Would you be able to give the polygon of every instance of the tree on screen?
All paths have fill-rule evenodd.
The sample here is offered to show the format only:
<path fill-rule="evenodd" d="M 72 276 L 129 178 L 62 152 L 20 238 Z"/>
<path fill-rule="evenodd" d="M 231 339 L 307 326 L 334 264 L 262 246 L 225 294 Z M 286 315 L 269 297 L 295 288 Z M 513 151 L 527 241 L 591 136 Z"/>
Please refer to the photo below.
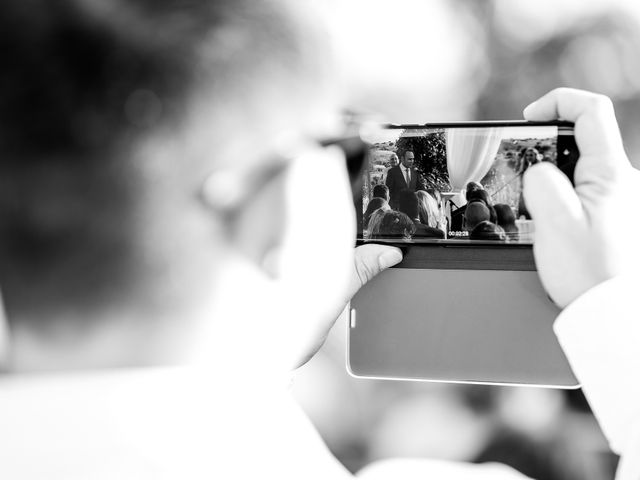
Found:
<path fill-rule="evenodd" d="M 442 191 L 446 191 L 450 190 L 450 186 L 446 158 L 446 152 L 444 131 L 438 131 L 421 136 L 404 136 L 404 132 L 397 141 L 397 151 L 399 158 L 403 158 L 404 152 L 410 150 L 414 152 L 416 168 L 426 182 L 425 188 L 432 188 Z"/>

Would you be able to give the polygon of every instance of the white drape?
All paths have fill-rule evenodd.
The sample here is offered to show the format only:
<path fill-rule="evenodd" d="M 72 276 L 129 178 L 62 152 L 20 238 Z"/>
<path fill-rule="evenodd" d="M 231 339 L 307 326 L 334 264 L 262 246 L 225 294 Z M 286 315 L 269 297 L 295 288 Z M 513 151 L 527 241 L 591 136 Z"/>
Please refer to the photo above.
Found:
<path fill-rule="evenodd" d="M 457 128 L 447 129 L 445 133 L 446 143 L 447 166 L 451 185 L 454 192 L 465 188 L 467 183 L 471 181 L 479 182 L 490 169 L 494 161 L 503 137 L 503 128 L 497 127 L 485 127 L 481 128 Z"/>

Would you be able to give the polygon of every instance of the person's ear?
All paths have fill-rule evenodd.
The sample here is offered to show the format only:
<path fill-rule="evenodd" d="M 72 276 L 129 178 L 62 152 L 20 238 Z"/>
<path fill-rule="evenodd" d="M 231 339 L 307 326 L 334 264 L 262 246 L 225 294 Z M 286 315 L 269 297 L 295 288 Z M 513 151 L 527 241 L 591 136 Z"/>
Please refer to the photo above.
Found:
<path fill-rule="evenodd" d="M 225 235 L 231 245 L 259 267 L 272 263 L 270 259 L 281 243 L 285 228 L 285 190 L 287 165 L 275 167 L 264 176 L 260 176 L 261 180 L 256 180 L 261 167 L 256 166 L 255 171 L 242 173 L 233 170 L 212 172 L 203 184 L 202 200 L 213 215 L 221 219 L 220 228 L 225 229 Z"/>
<path fill-rule="evenodd" d="M 231 239 L 235 246 L 269 274 L 273 276 L 276 262 L 274 258 L 279 250 L 286 229 L 286 200 L 285 195 L 286 171 L 282 170 L 276 177 L 270 179 L 268 184 L 261 186 L 259 191 L 248 200 L 231 224 Z"/>

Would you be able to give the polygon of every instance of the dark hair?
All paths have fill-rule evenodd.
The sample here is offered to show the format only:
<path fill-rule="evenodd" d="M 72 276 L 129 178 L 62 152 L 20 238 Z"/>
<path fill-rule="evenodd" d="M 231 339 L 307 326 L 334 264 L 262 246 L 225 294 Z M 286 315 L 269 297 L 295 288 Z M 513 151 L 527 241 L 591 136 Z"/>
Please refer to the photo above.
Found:
<path fill-rule="evenodd" d="M 469 239 L 474 240 L 481 240 L 504 241 L 506 240 L 506 236 L 504 230 L 499 226 L 489 221 L 483 221 L 478 224 L 475 227 L 469 234 Z"/>
<path fill-rule="evenodd" d="M 480 183 L 472 181 L 468 182 L 465 188 L 465 197 L 469 202 L 470 194 L 473 192 L 480 190 L 484 191 L 484 188 Z"/>
<path fill-rule="evenodd" d="M 406 189 L 399 191 L 398 198 L 398 210 L 404 213 L 412 219 L 419 219 L 419 201 L 417 195 L 413 191 Z"/>
<path fill-rule="evenodd" d="M 242 1 L 220 0 L 168 1 L 133 0 L 98 9 L 89 2 L 52 2 L 45 0 L 34 0 L 29 2 L 2 2 L 0 9 L 0 44 L 2 52 L 2 86 L 0 93 L 0 153 L 18 154 L 22 163 L 27 158 L 41 160 L 40 154 L 79 154 L 75 160 L 88 161 L 95 159 L 95 153 L 111 149 L 148 128 L 177 121 L 184 108 L 184 102 L 194 86 L 209 77 L 209 85 L 225 88 L 240 76 L 237 71 L 250 64 L 252 58 L 259 59 L 275 41 L 280 47 L 295 43 L 292 32 L 275 19 L 276 11 L 269 7 L 254 5 L 249 9 Z M 234 26 L 243 29 L 251 29 L 250 42 L 238 56 L 238 45 L 221 37 L 217 43 L 210 42 L 212 34 Z M 203 45 L 209 41 L 207 58 L 203 58 Z"/>
<path fill-rule="evenodd" d="M 486 190 L 482 189 L 483 190 L 474 190 L 467 196 L 468 204 L 474 202 L 481 202 L 485 204 L 489 210 L 490 216 L 489 220 L 494 223 L 497 223 L 497 219 L 496 212 L 492 204 L 490 195 Z"/>
<path fill-rule="evenodd" d="M 415 233 L 416 227 L 412 220 L 404 213 L 391 210 L 392 211 L 385 212 L 381 220 L 378 234 L 371 237 L 373 238 L 410 238 Z"/>
<path fill-rule="evenodd" d="M 387 186 L 382 184 L 378 184 L 373 187 L 373 197 L 376 198 L 376 197 L 381 198 L 388 198 L 389 190 Z"/>
<path fill-rule="evenodd" d="M 26 2 L 0 2 L 0 49 L 3 53 L 0 103 L 0 280 L 11 320 L 21 317 L 13 312 L 99 305 L 136 291 L 133 287 L 143 285 L 141 268 L 147 268 L 137 253 L 140 218 L 136 218 L 146 166 L 131 154 L 147 135 L 161 134 L 164 129 L 179 129 L 193 103 L 193 94 L 205 89 L 210 101 L 233 102 L 246 101 L 248 89 L 257 87 L 258 72 L 282 71 L 282 78 L 291 78 L 309 66 L 299 34 L 285 11 L 265 1 L 250 5 L 243 0 L 129 0 L 125 2 L 91 2 L 34 0 Z M 185 163 L 192 159 L 166 158 L 167 165 L 183 161 L 182 170 L 202 174 Z"/>
<path fill-rule="evenodd" d="M 370 200 L 365 211 L 363 215 L 363 225 L 366 227 L 369 223 L 370 218 L 373 212 L 380 208 L 388 207 L 387 201 L 383 198 L 378 197 L 374 197 L 374 198 Z"/>
<path fill-rule="evenodd" d="M 505 204 L 495 204 L 494 207 L 496 212 L 497 218 L 497 224 L 503 228 L 507 233 L 517 232 L 518 229 L 515 223 L 516 219 L 515 215 L 511 207 Z"/>
<path fill-rule="evenodd" d="M 474 201 L 467 204 L 465 211 L 465 229 L 468 231 L 472 230 L 477 225 L 481 222 L 490 220 L 490 211 L 488 206 L 483 202 L 478 201 Z"/>
<path fill-rule="evenodd" d="M 476 189 L 466 192 L 466 198 L 468 203 L 475 201 L 481 201 L 485 203 L 488 207 L 492 205 L 489 193 L 483 189 Z"/>

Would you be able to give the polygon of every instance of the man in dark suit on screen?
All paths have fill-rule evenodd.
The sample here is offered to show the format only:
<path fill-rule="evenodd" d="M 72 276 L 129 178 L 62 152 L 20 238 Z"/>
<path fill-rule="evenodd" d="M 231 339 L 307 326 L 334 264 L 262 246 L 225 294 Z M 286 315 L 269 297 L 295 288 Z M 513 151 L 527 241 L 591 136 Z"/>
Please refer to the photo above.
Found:
<path fill-rule="evenodd" d="M 399 196 L 400 192 L 407 189 L 414 192 L 418 190 L 422 184 L 418 173 L 414 166 L 414 161 L 415 157 L 413 151 L 406 151 L 402 157 L 401 164 L 392 168 L 388 171 L 385 183 L 389 189 L 390 199 L 389 203 L 392 209 L 398 210 L 399 204 Z"/>

